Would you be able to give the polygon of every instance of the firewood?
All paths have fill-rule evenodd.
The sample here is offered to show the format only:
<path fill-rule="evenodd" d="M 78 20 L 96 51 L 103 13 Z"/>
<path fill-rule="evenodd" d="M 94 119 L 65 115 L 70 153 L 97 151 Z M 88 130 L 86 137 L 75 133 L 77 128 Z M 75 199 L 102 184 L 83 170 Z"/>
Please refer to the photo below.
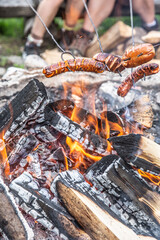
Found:
<path fill-rule="evenodd" d="M 155 44 L 159 42 L 160 40 L 160 32 L 158 31 L 150 31 L 147 35 L 143 36 L 142 39 L 144 42 L 149 42 L 147 43 Z"/>
<path fill-rule="evenodd" d="M 87 171 L 86 178 L 93 184 L 95 188 L 104 193 L 104 202 L 109 202 L 110 207 L 116 214 L 121 216 L 125 215 L 124 221 L 127 226 L 132 228 L 135 231 L 143 235 L 144 234 L 155 237 L 159 240 L 160 234 L 159 223 L 156 222 L 159 221 L 159 194 L 152 190 L 152 188 L 141 176 L 137 174 L 137 171 L 127 164 L 119 157 L 116 155 L 109 155 L 104 157 L 98 162 L 92 165 Z M 118 209 L 112 207 L 113 202 Z M 136 223 L 133 223 L 131 219 L 134 219 Z M 123 209 L 123 215 L 121 210 Z"/>
<path fill-rule="evenodd" d="M 31 229 L 29 227 L 27 223 L 24 218 L 20 219 L 21 214 L 16 206 L 15 202 L 14 201 L 13 196 L 9 193 L 8 189 L 1 179 L 0 180 L 0 226 L 8 238 L 8 239 L 17 240 L 23 240 L 27 239 L 29 240 L 33 240 L 33 233 Z M 29 235 L 30 233 L 30 237 Z"/>
<path fill-rule="evenodd" d="M 107 148 L 108 144 L 107 140 L 104 139 L 99 136 L 100 135 L 95 134 L 88 130 L 82 127 L 78 124 L 67 117 L 60 112 L 55 112 L 50 105 L 47 105 L 45 109 L 45 118 L 49 125 L 50 125 L 56 130 L 62 133 L 66 136 L 70 137 L 72 140 L 77 141 L 82 145 L 85 149 L 90 150 L 99 154 L 106 155 L 107 153 Z"/>
<path fill-rule="evenodd" d="M 147 95 L 143 95 L 137 100 L 133 103 L 133 107 L 130 109 L 130 113 L 133 118 L 133 120 L 148 128 L 151 128 L 153 123 L 153 111 L 150 102 L 149 96 Z"/>
<path fill-rule="evenodd" d="M 94 240 L 102 240 L 106 239 L 111 240 L 115 239 L 116 240 L 121 239 L 125 240 L 130 239 L 135 239 L 133 240 L 139 239 L 135 233 L 130 229 L 114 218 L 104 210 L 103 210 L 94 202 L 86 196 L 79 192 L 71 188 L 65 186 L 62 182 L 58 181 L 56 186 L 60 197 L 62 200 L 65 206 L 70 213 L 91 237 Z"/>
<path fill-rule="evenodd" d="M 111 168 L 109 172 L 109 176 L 112 181 L 114 180 L 114 183 L 118 185 L 123 191 L 129 195 L 131 199 L 137 203 L 141 208 L 142 209 L 156 221 L 156 223 L 160 224 L 160 194 L 151 190 L 148 186 L 143 180 L 144 179 L 139 179 L 133 172 L 125 163 L 122 159 L 121 159 L 117 161 L 115 165 L 115 169 Z M 118 173 L 117 177 L 115 177 L 117 173 Z"/>
<path fill-rule="evenodd" d="M 14 132 L 15 135 L 15 132 L 16 128 L 20 128 L 24 122 L 25 123 L 33 114 L 35 114 L 37 110 L 40 106 L 47 98 L 46 90 L 45 89 L 44 85 L 34 78 L 33 80 L 28 83 L 16 96 L 10 103 L 5 105 L 4 107 L 0 109 L 0 131 L 6 132 L 6 130 L 10 129 L 10 132 Z"/>
<path fill-rule="evenodd" d="M 100 39 L 102 46 L 103 50 L 109 51 L 116 47 L 117 45 L 121 43 L 125 40 L 131 37 L 132 33 L 131 27 L 125 24 L 121 21 L 118 21 L 117 23 L 112 26 L 109 30 L 100 37 Z M 96 43 L 89 47 L 86 54 L 88 58 L 89 57 L 93 57 L 93 55 L 100 51 L 99 44 L 97 40 Z"/>
<path fill-rule="evenodd" d="M 113 137 L 109 139 L 108 139 L 111 143 L 118 154 L 121 158 L 134 165 L 144 169 L 144 170 L 148 170 L 147 169 L 152 171 L 159 172 L 160 166 L 160 145 L 159 145 L 153 141 L 139 134 L 130 134 L 125 136 Z"/>

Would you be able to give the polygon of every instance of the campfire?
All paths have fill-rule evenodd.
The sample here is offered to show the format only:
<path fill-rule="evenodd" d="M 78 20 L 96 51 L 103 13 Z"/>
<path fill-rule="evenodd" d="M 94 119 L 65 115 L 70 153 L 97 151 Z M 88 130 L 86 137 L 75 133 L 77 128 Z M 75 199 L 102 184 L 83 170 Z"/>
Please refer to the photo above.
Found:
<path fill-rule="evenodd" d="M 106 239 L 143 239 L 142 235 L 149 239 L 160 239 L 160 198 L 159 194 L 160 178 L 159 172 L 160 168 L 160 146 L 154 140 L 148 130 L 152 127 L 154 115 L 148 95 L 142 94 L 136 89 L 131 90 L 128 100 L 133 94 L 135 99 L 126 105 L 117 94 L 103 94 L 103 83 L 87 84 L 82 81 L 73 83 L 65 82 L 60 87 L 49 89 L 36 79 L 32 79 L 12 100 L 0 110 L 0 129 L 1 133 L 0 140 L 1 169 L 0 190 L 0 217 L 1 239 L 76 239 L 93 239 L 97 240 Z"/>

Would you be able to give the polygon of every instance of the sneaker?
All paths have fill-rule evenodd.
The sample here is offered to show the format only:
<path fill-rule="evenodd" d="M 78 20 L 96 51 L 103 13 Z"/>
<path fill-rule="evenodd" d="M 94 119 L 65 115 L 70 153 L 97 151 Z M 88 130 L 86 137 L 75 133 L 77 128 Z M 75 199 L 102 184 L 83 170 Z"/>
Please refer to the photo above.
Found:
<path fill-rule="evenodd" d="M 78 56 L 85 56 L 87 49 L 94 41 L 94 39 L 95 33 L 91 33 L 82 29 L 78 30 L 73 41 L 69 47 L 69 49 L 72 53 L 73 55 Z"/>
<path fill-rule="evenodd" d="M 152 26 L 147 26 L 143 21 L 142 25 L 142 29 L 143 27 L 147 32 L 155 30 L 156 31 L 160 30 L 159 29 L 159 24 L 156 18 L 155 20 L 155 24 Z"/>
<path fill-rule="evenodd" d="M 24 49 L 22 56 L 24 60 L 28 55 L 38 55 L 39 57 L 40 53 L 40 47 L 38 47 L 35 43 L 31 42 L 33 43 L 26 44 L 24 48 Z"/>
<path fill-rule="evenodd" d="M 72 30 L 68 30 L 62 29 L 62 41 L 60 43 L 61 47 L 65 49 L 66 50 L 70 49 L 69 48 L 69 47 L 73 41 L 75 37 L 75 32 Z"/>

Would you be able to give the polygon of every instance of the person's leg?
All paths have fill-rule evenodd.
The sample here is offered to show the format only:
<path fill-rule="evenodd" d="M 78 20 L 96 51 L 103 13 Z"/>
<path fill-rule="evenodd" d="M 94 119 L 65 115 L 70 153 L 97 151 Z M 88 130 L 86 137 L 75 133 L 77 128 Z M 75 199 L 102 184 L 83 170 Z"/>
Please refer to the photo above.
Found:
<path fill-rule="evenodd" d="M 150 23 L 154 21 L 155 17 L 155 11 L 154 4 L 154 0 L 133 0 L 133 7 L 134 11 L 138 13 L 143 21 L 146 23 Z"/>
<path fill-rule="evenodd" d="M 158 30 L 159 26 L 157 19 L 155 17 L 155 11 L 154 0 L 133 0 L 133 7 L 134 11 L 138 13 L 141 18 L 142 22 L 142 26 L 146 31 L 157 30 Z"/>
<path fill-rule="evenodd" d="M 23 57 L 25 60 L 26 56 L 33 54 L 39 55 L 40 53 L 40 47 L 42 44 L 44 35 L 46 30 L 42 23 L 41 22 L 38 16 L 36 14 L 34 21 L 31 31 L 31 32 L 28 36 L 25 45 L 23 53 Z M 49 26 L 53 20 L 63 0 L 44 0 L 42 1 L 41 1 L 38 7 L 37 11 L 40 16 L 44 22 L 47 27 L 49 27 Z"/>
<path fill-rule="evenodd" d="M 53 20 L 60 6 L 63 1 L 64 0 L 43 0 L 39 5 L 37 10 L 38 14 L 39 14 L 46 25 L 48 27 L 51 23 Z M 31 35 L 40 39 L 43 39 L 46 29 L 45 29 L 38 16 L 36 16 L 34 22 L 31 32 Z"/>
<path fill-rule="evenodd" d="M 73 54 L 78 55 L 85 56 L 87 48 L 88 48 L 91 43 L 93 43 L 95 34 L 94 28 L 87 13 L 85 15 L 84 22 L 82 28 L 77 32 L 76 37 L 72 43 L 69 47 L 70 50 Z M 109 16 L 112 11 L 113 8 L 115 3 L 115 0 L 99 0 L 101 1 L 95 0 L 89 0 L 88 9 L 93 22 L 95 26 L 96 27 L 97 27 L 101 24 L 103 20 Z"/>
<path fill-rule="evenodd" d="M 97 28 L 102 22 L 102 21 L 110 15 L 113 9 L 115 2 L 115 0 L 99 0 L 101 1 L 94 0 L 90 0 L 88 6 L 89 12 L 93 21 L 94 24 Z M 90 20 L 87 13 L 86 13 L 83 26 L 83 29 L 90 32 L 94 32 L 94 29 Z"/>
<path fill-rule="evenodd" d="M 72 28 L 75 26 L 81 14 L 84 7 L 83 1 L 81 0 L 68 0 L 67 3 L 65 11 L 65 25 Z"/>

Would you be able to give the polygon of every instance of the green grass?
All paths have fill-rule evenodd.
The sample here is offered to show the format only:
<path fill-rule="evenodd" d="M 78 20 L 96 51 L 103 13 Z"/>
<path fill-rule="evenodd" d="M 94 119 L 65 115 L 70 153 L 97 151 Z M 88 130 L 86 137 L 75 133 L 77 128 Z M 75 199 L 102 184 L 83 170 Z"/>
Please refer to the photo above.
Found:
<path fill-rule="evenodd" d="M 1 20 L 0 18 L 0 35 L 4 35 L 10 37 L 21 38 L 23 37 L 24 23 L 24 18 L 5 18 L 7 19 L 2 18 Z"/>

